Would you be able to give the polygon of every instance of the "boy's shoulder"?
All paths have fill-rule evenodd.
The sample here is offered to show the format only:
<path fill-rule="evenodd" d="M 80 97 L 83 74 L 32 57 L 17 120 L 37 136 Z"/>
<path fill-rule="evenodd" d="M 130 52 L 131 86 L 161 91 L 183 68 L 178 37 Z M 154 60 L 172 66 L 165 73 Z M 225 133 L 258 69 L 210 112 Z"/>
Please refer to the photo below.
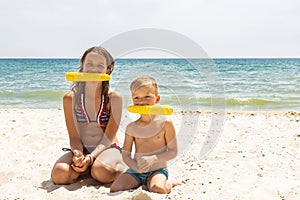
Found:
<path fill-rule="evenodd" d="M 164 122 L 167 124 L 173 124 L 173 121 L 171 119 L 165 118 Z"/>
<path fill-rule="evenodd" d="M 126 134 L 131 135 L 129 136 L 134 136 L 136 131 L 136 128 L 135 121 L 133 122 L 131 122 L 127 125 L 126 130 Z"/>
<path fill-rule="evenodd" d="M 163 119 L 155 120 L 150 124 L 146 126 L 141 126 L 137 124 L 137 121 L 130 122 L 127 126 L 126 129 L 126 134 L 133 137 L 139 137 L 152 136 L 156 133 L 158 133 L 162 131 L 163 130 L 167 131 L 174 128 L 173 122 L 170 120 L 165 118 L 161 118 Z"/>
<path fill-rule="evenodd" d="M 134 122 L 130 122 L 127 126 L 127 128 L 130 128 L 134 126 L 136 122 L 137 121 L 132 121 Z"/>

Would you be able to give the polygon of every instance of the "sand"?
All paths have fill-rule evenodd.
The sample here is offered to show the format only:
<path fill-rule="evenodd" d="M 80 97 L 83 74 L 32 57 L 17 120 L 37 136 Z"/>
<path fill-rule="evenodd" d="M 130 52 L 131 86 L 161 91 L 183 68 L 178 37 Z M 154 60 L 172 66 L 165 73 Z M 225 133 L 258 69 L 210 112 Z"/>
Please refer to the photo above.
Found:
<path fill-rule="evenodd" d="M 59 186 L 53 184 L 50 178 L 51 169 L 55 161 L 63 154 L 61 147 L 68 147 L 68 138 L 62 109 L 0 109 L 0 119 L 1 123 L 0 130 L 1 137 L 0 144 L 1 159 L 0 178 L 0 199 L 135 199 L 299 199 L 300 192 L 300 113 L 294 112 L 273 112 L 227 111 L 224 115 L 211 112 L 192 112 L 188 111 L 175 113 L 172 117 L 177 131 L 180 150 L 178 157 L 169 164 L 170 179 L 182 184 L 175 187 L 170 194 L 165 195 L 150 193 L 141 187 L 135 190 L 110 194 L 109 189 L 109 184 L 103 185 L 86 176 L 81 177 L 75 184 Z M 132 118 L 125 116 L 117 136 L 122 140 L 125 124 Z M 202 152 L 206 149 L 206 154 Z"/>

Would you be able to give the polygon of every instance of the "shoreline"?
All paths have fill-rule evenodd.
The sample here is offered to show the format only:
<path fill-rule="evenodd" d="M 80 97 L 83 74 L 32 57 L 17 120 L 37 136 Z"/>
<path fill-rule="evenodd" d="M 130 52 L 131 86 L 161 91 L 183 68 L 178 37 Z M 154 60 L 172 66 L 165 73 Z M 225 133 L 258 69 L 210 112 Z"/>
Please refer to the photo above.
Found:
<path fill-rule="evenodd" d="M 246 114 L 253 113 L 255 114 L 266 113 L 274 114 L 279 113 L 281 114 L 286 113 L 300 113 L 300 110 L 285 109 L 281 109 L 277 110 L 276 109 L 272 110 L 245 110 L 231 109 L 217 110 L 219 109 L 211 110 L 204 109 L 202 110 L 175 110 L 173 114 L 178 114 L 187 113 L 187 112 L 203 114 L 220 112 L 228 114 L 229 113 L 248 113 Z M 20 110 L 56 110 L 61 111 L 64 109 L 62 108 L 22 108 L 16 107 L 18 108 L 0 108 L 0 111 L 4 111 L 15 110 L 15 111 Z M 125 106 L 124 109 L 126 108 Z"/>
<path fill-rule="evenodd" d="M 1 122 L 0 133 L 2 137 L 0 144 L 2 166 L 0 170 L 0 199 L 84 199 L 95 199 L 99 198 L 108 199 L 212 199 L 295 199 L 300 196 L 300 167 L 298 163 L 300 159 L 300 112 L 294 111 L 225 111 L 223 121 L 215 121 L 221 131 L 211 147 L 207 138 L 209 130 L 215 134 L 212 124 L 212 117 L 216 111 L 177 111 L 171 116 L 178 131 L 178 142 L 182 149 L 177 158 L 169 164 L 170 179 L 182 183 L 175 187 L 169 195 L 163 195 L 150 193 L 140 188 L 115 194 L 109 194 L 109 185 L 100 184 L 85 175 L 74 184 L 61 186 L 54 185 L 50 179 L 50 175 L 53 164 L 63 153 L 60 149 L 69 145 L 68 137 L 62 109 L 40 109 L 16 108 L 14 109 L 0 109 L 0 118 Z M 120 124 L 121 129 L 118 135 L 121 141 L 125 125 L 130 118 L 124 113 L 127 118 Z M 200 151 L 205 147 L 210 147 L 208 154 L 200 158 Z"/>

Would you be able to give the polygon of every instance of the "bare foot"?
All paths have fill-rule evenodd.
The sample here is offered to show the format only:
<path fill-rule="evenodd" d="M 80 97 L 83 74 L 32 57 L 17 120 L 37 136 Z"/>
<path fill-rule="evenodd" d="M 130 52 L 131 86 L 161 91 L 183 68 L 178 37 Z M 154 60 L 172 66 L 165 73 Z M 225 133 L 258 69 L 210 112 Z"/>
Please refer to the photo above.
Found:
<path fill-rule="evenodd" d="M 173 181 L 170 183 L 172 184 L 172 188 L 176 187 L 174 186 L 182 185 L 182 183 Z"/>

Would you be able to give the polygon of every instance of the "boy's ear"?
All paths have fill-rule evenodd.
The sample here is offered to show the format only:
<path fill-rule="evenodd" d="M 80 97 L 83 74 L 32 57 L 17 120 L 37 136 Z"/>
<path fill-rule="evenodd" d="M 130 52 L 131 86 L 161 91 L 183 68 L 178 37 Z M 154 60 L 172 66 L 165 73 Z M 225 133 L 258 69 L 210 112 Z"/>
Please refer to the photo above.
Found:
<path fill-rule="evenodd" d="M 158 103 L 160 100 L 160 95 L 157 95 L 156 99 L 156 103 Z"/>

